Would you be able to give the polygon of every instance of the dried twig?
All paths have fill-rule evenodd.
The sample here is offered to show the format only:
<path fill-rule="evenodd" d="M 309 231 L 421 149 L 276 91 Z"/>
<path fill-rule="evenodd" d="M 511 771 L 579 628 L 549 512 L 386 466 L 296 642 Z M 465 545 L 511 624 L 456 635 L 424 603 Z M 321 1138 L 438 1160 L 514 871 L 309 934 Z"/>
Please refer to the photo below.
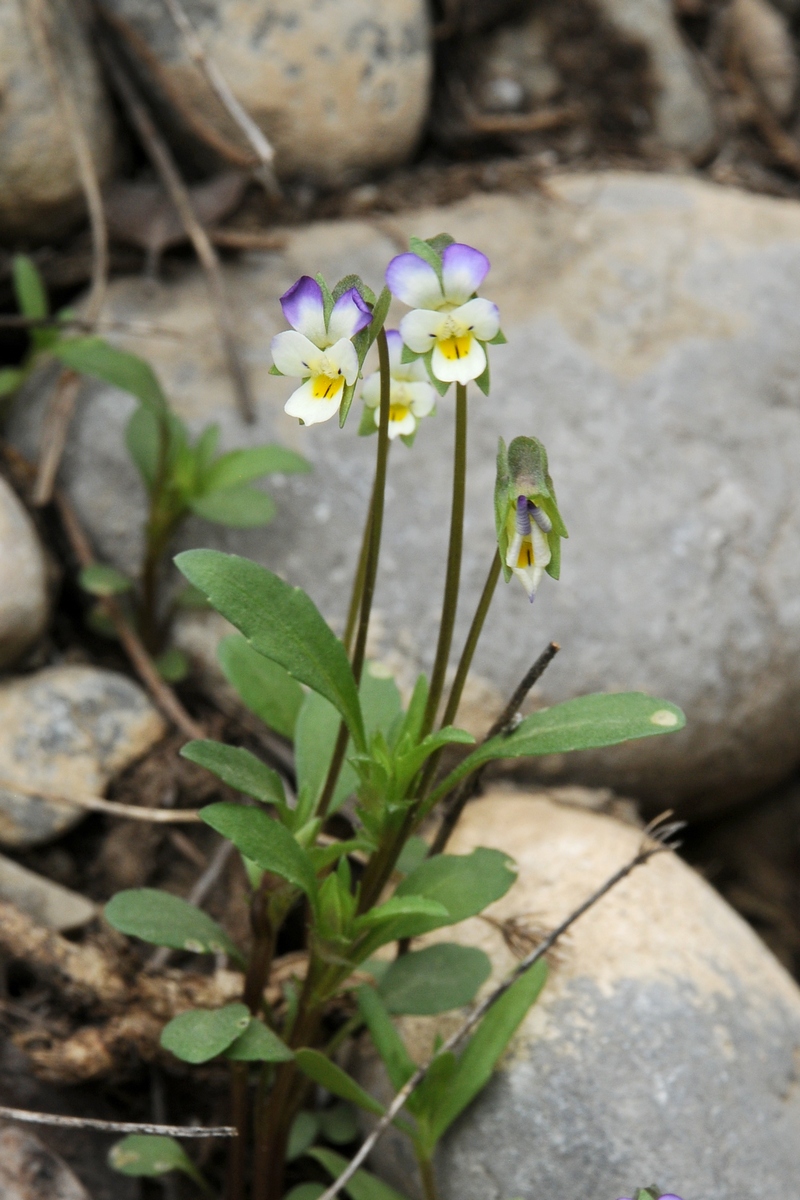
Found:
<path fill-rule="evenodd" d="M 181 1126 L 128 1122 L 116 1122 L 97 1119 L 65 1116 L 0 1106 L 0 1119 L 15 1121 L 33 1124 L 78 1129 L 87 1129 L 110 1133 L 149 1134 L 174 1137 L 197 1138 L 233 1138 L 238 1136 L 235 1128 L 228 1126 Z"/>
<path fill-rule="evenodd" d="M 182 331 L 157 325 L 147 321 L 123 321 L 99 319 L 93 320 L 77 316 L 65 317 L 58 315 L 40 318 L 32 318 L 17 314 L 0 314 L 0 328 L 15 328 L 27 330 L 54 327 L 60 329 L 73 328 L 88 332 L 121 332 L 130 336 L 151 337 L 159 337 L 177 340 L 186 340 L 187 335 Z"/>
<path fill-rule="evenodd" d="M 544 131 L 579 120 L 585 115 L 583 107 L 577 104 L 569 104 L 526 113 L 485 114 L 470 108 L 465 111 L 466 120 L 471 130 L 486 134 L 526 134 Z"/>
<path fill-rule="evenodd" d="M 333 1200 L 354 1175 L 414 1091 L 427 1075 L 432 1065 L 441 1055 L 456 1050 L 489 1010 L 529 968 L 546 955 L 571 926 L 620 882 L 655 855 L 677 847 L 672 839 L 682 823 L 660 824 L 663 818 L 659 818 L 647 827 L 640 850 L 627 863 L 611 876 L 580 905 L 534 950 L 521 960 L 513 971 L 485 1000 L 478 1004 L 466 1020 L 439 1048 L 436 1054 L 418 1068 L 396 1095 L 384 1114 L 347 1167 L 322 1195 L 319 1200 Z"/>
<path fill-rule="evenodd" d="M 197 219 L 186 187 L 179 173 L 167 144 L 160 134 L 121 61 L 106 39 L 101 38 L 100 48 L 112 81 L 145 148 L 172 200 L 206 274 L 217 323 L 242 416 L 250 423 L 255 419 L 255 407 L 247 376 L 239 353 L 219 260 L 206 230 Z"/>
<path fill-rule="evenodd" d="M 0 789 L 32 797 L 40 797 L 58 804 L 64 804 L 121 818 L 153 823 L 176 824 L 201 822 L 197 810 L 185 809 L 156 809 L 119 803 L 96 796 L 90 793 L 54 794 L 41 788 L 21 783 L 5 778 L 0 778 Z"/>

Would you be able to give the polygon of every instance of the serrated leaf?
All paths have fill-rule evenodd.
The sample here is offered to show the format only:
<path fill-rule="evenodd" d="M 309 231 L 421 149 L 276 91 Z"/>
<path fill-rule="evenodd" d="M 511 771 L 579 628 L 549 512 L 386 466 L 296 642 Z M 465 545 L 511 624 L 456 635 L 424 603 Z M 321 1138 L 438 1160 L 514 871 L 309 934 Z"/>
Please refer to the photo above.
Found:
<path fill-rule="evenodd" d="M 227 680 L 235 689 L 246 707 L 276 732 L 289 739 L 293 739 L 298 715 L 304 699 L 303 689 L 279 664 L 257 652 L 244 636 L 233 633 L 221 641 L 217 653 L 221 668 Z"/>
<path fill-rule="evenodd" d="M 189 508 L 197 515 L 212 522 L 235 528 L 257 528 L 272 522 L 277 511 L 276 503 L 271 496 L 255 487 L 241 486 L 217 490 L 191 498 L 188 503 Z"/>
<path fill-rule="evenodd" d="M 88 336 L 60 340 L 52 349 L 53 354 L 65 364 L 77 371 L 91 375 L 130 393 L 156 412 L 163 412 L 168 408 L 164 394 L 150 365 L 141 358 L 112 346 L 98 337 Z"/>
<path fill-rule="evenodd" d="M 486 954 L 478 948 L 450 943 L 438 943 L 420 950 L 409 952 L 395 959 L 382 977 L 379 988 L 380 995 L 389 1011 L 395 1014 L 432 1015 L 462 1007 L 472 1002 L 478 990 L 491 973 L 491 964 Z"/>
<path fill-rule="evenodd" d="M 279 1062 L 290 1061 L 294 1056 L 289 1047 L 270 1029 L 261 1021 L 252 1016 L 248 1027 L 229 1046 L 226 1051 L 226 1057 L 233 1061 L 260 1062 Z"/>
<path fill-rule="evenodd" d="M 108 1160 L 112 1169 L 126 1176 L 139 1177 L 158 1177 L 172 1170 L 180 1170 L 206 1190 L 210 1190 L 204 1179 L 183 1149 L 174 1138 L 155 1135 L 131 1134 L 116 1143 L 109 1151 Z"/>
<path fill-rule="evenodd" d="M 103 597 L 121 594 L 130 590 L 133 585 L 131 580 L 125 575 L 114 567 L 102 564 L 93 564 L 81 569 L 78 578 L 81 588 L 92 595 Z"/>
<path fill-rule="evenodd" d="M 367 1171 L 361 1169 L 356 1171 L 344 1188 L 352 1200 L 407 1200 L 403 1196 L 381 1180 Z M 344 1157 L 327 1148 L 315 1147 L 310 1153 L 333 1177 L 338 1177 L 349 1164 Z"/>
<path fill-rule="evenodd" d="M 345 1072 L 321 1053 L 312 1049 L 304 1048 L 297 1051 L 295 1057 L 296 1064 L 303 1073 L 335 1095 L 377 1115 L 382 1115 L 385 1109 L 377 1100 L 363 1089 Z"/>
<path fill-rule="evenodd" d="M 285 805 L 286 799 L 283 784 L 278 774 L 245 748 L 231 746 L 211 740 L 193 740 L 181 747 L 181 756 L 204 767 L 229 786 L 264 803 Z"/>
<path fill-rule="evenodd" d="M 497 850 L 480 847 L 465 856 L 441 854 L 425 860 L 398 885 L 394 896 L 414 895 L 423 896 L 441 903 L 448 915 L 444 924 L 454 924 L 480 913 L 490 904 L 504 896 L 517 879 L 516 874 L 510 867 L 511 860 L 507 854 Z"/>
<path fill-rule="evenodd" d="M 21 314 L 33 320 L 46 318 L 49 313 L 47 293 L 41 275 L 32 260 L 27 255 L 17 254 L 12 261 L 12 272 L 15 297 Z"/>
<path fill-rule="evenodd" d="M 194 550 L 177 555 L 176 564 L 189 581 L 206 593 L 213 606 L 245 635 L 257 651 L 279 663 L 294 677 L 328 699 L 345 719 L 359 751 L 366 749 L 364 729 L 355 681 L 342 643 L 334 635 L 309 597 L 300 588 L 293 588 L 265 569 L 243 558 L 209 550 Z"/>
<path fill-rule="evenodd" d="M 276 874 L 301 890 L 315 903 L 317 894 L 317 882 L 310 860 L 288 829 L 262 809 L 224 802 L 208 806 L 200 810 L 201 819 L 231 841 L 240 852 L 262 869 Z"/>
<path fill-rule="evenodd" d="M 251 1019 L 249 1009 L 243 1003 L 234 1003 L 215 1010 L 194 1009 L 180 1014 L 169 1021 L 162 1031 L 160 1041 L 161 1046 L 183 1061 L 195 1064 L 206 1062 L 225 1051 L 248 1027 Z"/>
<path fill-rule="evenodd" d="M 297 1113 L 290 1130 L 286 1155 L 287 1161 L 291 1162 L 302 1156 L 314 1142 L 319 1132 L 319 1121 L 316 1114 L 306 1110 Z"/>
<path fill-rule="evenodd" d="M 203 484 L 205 492 L 240 486 L 270 474 L 308 473 L 311 468 L 310 463 L 299 454 L 278 445 L 269 444 L 250 448 L 237 449 L 223 455 L 211 464 L 204 477 Z"/>
<path fill-rule="evenodd" d="M 106 921 L 119 931 L 152 944 L 199 953 L 216 953 L 222 951 L 241 961 L 240 953 L 223 929 L 204 912 L 179 897 L 157 889 L 141 888 L 126 890 L 116 894 L 104 908 Z"/>

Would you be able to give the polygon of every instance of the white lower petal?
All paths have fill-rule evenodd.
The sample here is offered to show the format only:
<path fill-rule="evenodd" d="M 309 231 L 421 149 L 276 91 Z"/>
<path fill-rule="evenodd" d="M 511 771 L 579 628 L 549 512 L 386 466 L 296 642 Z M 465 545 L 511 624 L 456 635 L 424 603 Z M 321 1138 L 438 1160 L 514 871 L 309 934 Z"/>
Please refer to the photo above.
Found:
<path fill-rule="evenodd" d="M 426 353 L 434 347 L 438 334 L 445 322 L 445 315 L 429 309 L 414 309 L 403 317 L 400 326 L 400 332 L 406 345 L 413 351 L 420 354 Z"/>
<path fill-rule="evenodd" d="M 415 382 L 403 385 L 409 398 L 411 410 L 415 416 L 419 418 L 427 416 L 431 413 L 436 403 L 437 395 L 432 385 L 427 382 Z"/>
<path fill-rule="evenodd" d="M 537 564 L 532 566 L 523 568 L 512 568 L 514 576 L 518 578 L 524 587 L 530 599 L 532 599 L 541 581 L 543 573 L 543 568 Z"/>
<path fill-rule="evenodd" d="M 371 408 L 377 407 L 380 402 L 380 372 L 374 372 L 365 379 L 361 391 L 361 398 L 366 405 Z"/>
<path fill-rule="evenodd" d="M 348 385 L 355 383 L 359 373 L 358 355 L 353 344 L 349 339 L 342 338 L 325 351 L 325 358 L 330 366 L 340 371 Z"/>
<path fill-rule="evenodd" d="M 274 364 L 284 375 L 305 377 L 312 374 L 322 359 L 323 352 L 303 334 L 289 329 L 274 336 L 271 343 L 271 350 Z"/>
<path fill-rule="evenodd" d="M 407 436 L 414 433 L 417 423 L 416 418 L 410 410 L 407 410 L 406 415 L 400 420 L 390 420 L 388 428 L 388 436 L 392 440 L 400 436 Z"/>
<path fill-rule="evenodd" d="M 506 557 L 506 566 L 516 569 L 520 553 L 522 547 L 523 537 L 520 533 L 515 532 L 513 537 L 509 544 Z"/>
<path fill-rule="evenodd" d="M 451 359 L 445 356 L 439 343 L 435 345 L 431 362 L 431 366 L 434 376 L 441 381 L 449 383 L 455 382 L 465 384 L 479 377 L 484 371 L 486 364 L 486 353 L 477 338 L 471 337 L 469 351 L 461 357 Z"/>
<path fill-rule="evenodd" d="M 549 563 L 551 558 L 551 551 L 548 539 L 535 523 L 531 521 L 531 535 L 534 558 L 536 565 L 542 568 L 546 567 Z"/>
<path fill-rule="evenodd" d="M 499 311 L 496 305 L 487 299 L 479 297 L 473 299 L 453 310 L 450 314 L 452 321 L 473 332 L 476 337 L 482 341 L 489 341 L 498 333 L 500 326 Z"/>
<path fill-rule="evenodd" d="M 298 418 L 308 425 L 324 422 L 332 417 L 337 413 L 340 406 L 344 390 L 340 388 L 332 399 L 315 399 L 313 392 L 313 380 L 308 380 L 293 393 L 285 405 L 284 411 L 289 415 Z"/>

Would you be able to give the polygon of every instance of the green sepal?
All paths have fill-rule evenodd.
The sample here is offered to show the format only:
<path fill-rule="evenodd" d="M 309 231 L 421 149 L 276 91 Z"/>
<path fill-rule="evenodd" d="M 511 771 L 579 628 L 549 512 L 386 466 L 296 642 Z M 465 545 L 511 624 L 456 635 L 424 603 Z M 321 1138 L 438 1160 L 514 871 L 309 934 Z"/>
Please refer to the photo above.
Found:
<path fill-rule="evenodd" d="M 284 373 L 279 370 L 276 365 L 273 364 L 269 369 L 268 374 L 275 376 L 284 377 Z"/>
<path fill-rule="evenodd" d="M 508 550 L 508 536 L 507 523 L 510 485 L 509 478 L 508 451 L 502 436 L 498 441 L 498 445 L 494 499 L 495 525 L 503 576 L 506 583 L 512 578 L 512 571 L 506 561 Z"/>
<path fill-rule="evenodd" d="M 429 379 L 431 383 L 441 397 L 444 397 L 450 387 L 450 383 L 439 380 L 432 371 L 432 362 L 433 348 L 425 354 L 420 356 L 424 360 Z"/>
<path fill-rule="evenodd" d="M 426 356 L 424 354 L 412 351 L 404 342 L 403 344 L 401 354 L 401 364 L 409 364 L 416 361 Z"/>
<path fill-rule="evenodd" d="M 368 407 L 365 403 L 363 408 L 358 430 L 358 436 L 363 437 L 370 436 L 378 433 L 378 425 L 375 420 L 375 415 L 376 409 Z"/>
<path fill-rule="evenodd" d="M 418 425 L 411 434 L 401 434 L 400 439 L 408 448 L 412 447 L 416 438 L 419 427 Z M 432 413 L 428 415 L 434 415 Z"/>
<path fill-rule="evenodd" d="M 425 241 L 413 236 L 409 240 L 410 252 L 425 261 L 435 271 L 443 293 L 443 272 L 441 254 L 438 250 L 434 248 L 430 241 Z"/>
<path fill-rule="evenodd" d="M 343 428 L 350 410 L 355 395 L 356 383 L 349 385 L 345 384 L 343 391 L 343 395 L 339 410 L 339 427 Z"/>
<path fill-rule="evenodd" d="M 490 367 L 488 353 L 486 356 L 486 365 L 483 371 L 474 381 L 476 385 L 483 394 L 488 396 L 490 391 Z"/>
<path fill-rule="evenodd" d="M 325 279 L 320 273 L 316 273 L 315 279 L 321 289 L 323 304 L 324 323 L 327 330 L 334 305 L 334 299 Z"/>
<path fill-rule="evenodd" d="M 455 243 L 455 239 L 445 231 L 426 240 L 426 244 L 430 246 L 440 256 L 447 247 Z"/>
<path fill-rule="evenodd" d="M 364 301 L 368 304 L 370 308 L 374 308 L 376 302 L 376 298 L 374 293 L 370 287 L 364 283 L 360 276 L 356 274 L 349 274 L 341 279 L 335 286 L 332 293 L 332 298 L 334 303 L 346 292 L 352 289 L 356 289 Z"/>
<path fill-rule="evenodd" d="M 391 293 L 388 287 L 384 286 L 374 305 L 372 322 L 367 328 L 369 335 L 369 345 L 371 346 L 375 341 L 380 331 L 384 327 L 391 303 L 392 298 Z"/>
<path fill-rule="evenodd" d="M 507 344 L 507 339 L 502 330 L 499 330 L 494 337 L 488 340 L 486 344 L 493 345 L 502 345 Z"/>

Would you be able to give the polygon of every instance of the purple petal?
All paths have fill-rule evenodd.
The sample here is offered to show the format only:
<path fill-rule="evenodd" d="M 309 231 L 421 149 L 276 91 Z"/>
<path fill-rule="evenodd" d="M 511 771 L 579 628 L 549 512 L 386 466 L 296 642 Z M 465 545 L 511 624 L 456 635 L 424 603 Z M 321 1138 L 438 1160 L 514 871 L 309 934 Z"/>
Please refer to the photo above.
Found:
<path fill-rule="evenodd" d="M 328 324 L 328 336 L 331 341 L 335 342 L 343 338 L 351 338 L 370 323 L 373 315 L 356 288 L 351 288 L 340 297 L 334 305 Z"/>
<path fill-rule="evenodd" d="M 459 304 L 465 303 L 480 286 L 491 267 L 488 258 L 478 250 L 461 243 L 453 243 L 444 250 L 442 258 L 445 297 L 452 303 Z"/>
<path fill-rule="evenodd" d="M 399 330 L 385 330 L 388 345 L 390 365 L 393 368 L 401 365 L 401 359 L 403 343 L 402 335 Z"/>
<path fill-rule="evenodd" d="M 293 328 L 302 333 L 317 345 L 325 341 L 325 329 L 323 299 L 320 285 L 310 276 L 302 276 L 281 298 L 280 302 L 285 318 Z"/>
<path fill-rule="evenodd" d="M 437 309 L 443 300 L 442 290 L 435 271 L 430 265 L 417 255 L 410 253 L 404 253 L 391 260 L 386 272 L 386 282 L 393 295 L 412 308 Z"/>

